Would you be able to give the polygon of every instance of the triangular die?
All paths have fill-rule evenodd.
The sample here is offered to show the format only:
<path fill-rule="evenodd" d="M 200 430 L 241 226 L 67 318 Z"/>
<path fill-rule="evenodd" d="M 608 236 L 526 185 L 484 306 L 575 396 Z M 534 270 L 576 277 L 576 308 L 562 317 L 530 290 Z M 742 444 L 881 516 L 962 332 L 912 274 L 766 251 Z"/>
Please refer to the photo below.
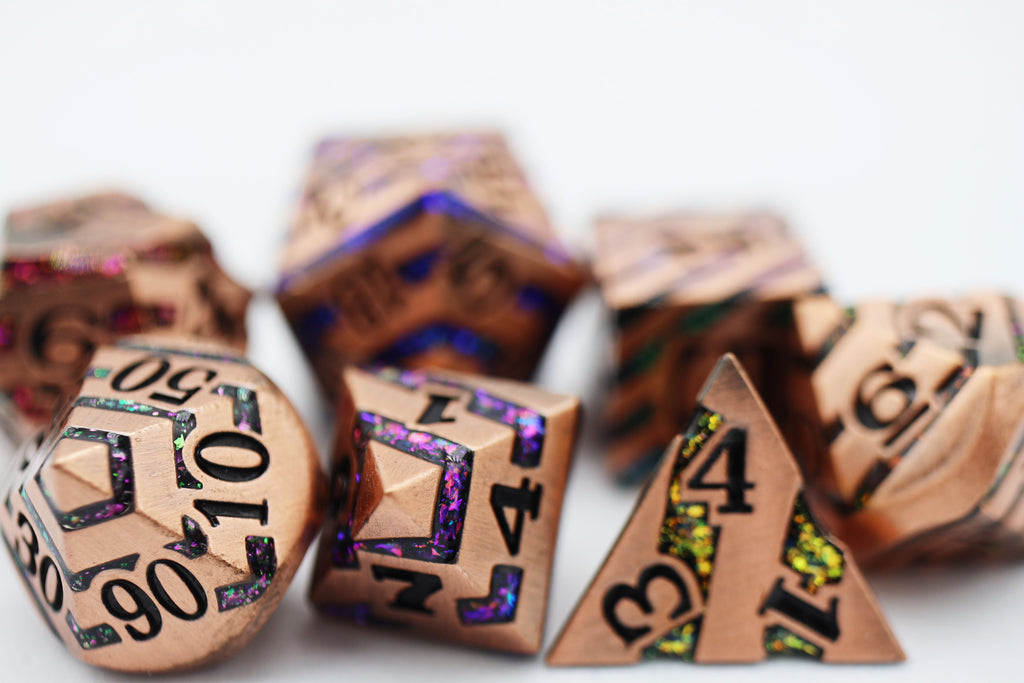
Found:
<path fill-rule="evenodd" d="M 687 431 L 670 444 L 653 478 L 640 497 L 629 521 L 548 655 L 549 665 L 617 665 L 652 658 L 672 658 L 701 663 L 756 662 L 773 655 L 807 657 L 827 662 L 887 662 L 903 660 L 903 654 L 850 553 L 814 521 L 801 495 L 802 481 L 797 466 L 770 416 L 733 355 L 721 358 L 699 396 L 699 406 Z"/>

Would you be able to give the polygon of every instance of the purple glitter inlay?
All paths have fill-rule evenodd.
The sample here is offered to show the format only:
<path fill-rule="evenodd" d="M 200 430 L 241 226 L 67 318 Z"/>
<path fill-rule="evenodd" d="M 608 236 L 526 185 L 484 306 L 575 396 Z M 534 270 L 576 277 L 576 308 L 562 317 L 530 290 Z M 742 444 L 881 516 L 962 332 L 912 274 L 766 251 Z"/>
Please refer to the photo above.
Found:
<path fill-rule="evenodd" d="M 218 587 L 214 590 L 217 597 L 219 611 L 222 612 L 251 604 L 260 599 L 270 586 L 277 569 L 277 562 L 273 537 L 247 536 L 245 542 L 249 568 L 255 579 Z"/>
<path fill-rule="evenodd" d="M 497 397 L 479 388 L 475 389 L 453 380 L 421 371 L 407 370 L 391 367 L 371 368 L 377 377 L 412 390 L 419 390 L 428 382 L 474 393 L 467 406 L 467 412 L 512 428 L 516 434 L 511 461 L 520 467 L 531 468 L 539 465 L 543 450 L 546 427 L 546 419 L 534 410 Z"/>
<path fill-rule="evenodd" d="M 69 531 L 90 527 L 130 513 L 134 508 L 134 484 L 131 443 L 128 436 L 120 434 L 78 427 L 68 427 L 61 436 L 61 440 L 66 439 L 86 441 L 104 444 L 107 448 L 111 487 L 113 494 L 109 499 L 81 506 L 69 511 L 61 510 L 38 472 L 34 477 L 60 527 Z"/>
<path fill-rule="evenodd" d="M 371 611 L 369 604 L 365 603 L 352 603 L 354 604 L 336 605 L 327 605 L 319 607 L 323 613 L 329 616 L 346 619 L 352 621 L 361 626 L 370 623 Z"/>
<path fill-rule="evenodd" d="M 431 537 L 379 539 L 353 542 L 342 537 L 348 530 L 339 531 L 338 542 L 349 541 L 353 549 L 430 562 L 452 563 L 456 560 L 461 541 L 472 470 L 473 452 L 464 446 L 429 433 L 410 430 L 401 423 L 367 412 L 360 412 L 359 419 L 360 438 L 368 438 L 396 449 L 402 452 L 443 467 L 443 474 L 437 493 Z"/>
<path fill-rule="evenodd" d="M 90 650 L 122 642 L 121 638 L 109 624 L 102 623 L 90 628 L 81 628 L 69 609 L 66 616 L 66 623 L 82 649 Z"/>
<path fill-rule="evenodd" d="M 233 402 L 233 421 L 236 427 L 244 431 L 251 431 L 261 435 L 261 421 L 256 392 L 250 389 L 226 384 L 222 384 L 211 390 L 215 395 L 230 397 Z"/>
<path fill-rule="evenodd" d="M 188 559 L 192 560 L 205 555 L 208 551 L 208 538 L 196 521 L 186 515 L 182 515 L 183 539 L 164 545 L 163 548 L 182 554 Z"/>
<path fill-rule="evenodd" d="M 389 347 L 378 353 L 375 358 L 376 362 L 389 365 L 399 364 L 409 358 L 440 347 L 448 347 L 460 354 L 474 358 L 487 368 L 491 368 L 499 353 L 499 347 L 497 343 L 478 334 L 472 330 L 444 323 L 436 323 L 417 330 L 397 340 Z"/>
<path fill-rule="evenodd" d="M 188 470 L 184 462 L 183 451 L 185 442 L 189 434 L 195 429 L 197 424 L 195 415 L 187 410 L 168 411 L 151 406 L 124 399 L 115 399 L 100 397 L 81 397 L 74 402 L 74 407 L 85 407 L 111 411 L 145 415 L 170 420 L 172 424 L 172 433 L 177 484 L 179 488 L 202 489 L 202 484 Z"/>
<path fill-rule="evenodd" d="M 476 625 L 508 623 L 514 621 L 523 574 L 523 569 L 508 565 L 496 565 L 492 570 L 489 595 L 482 598 L 458 599 L 457 610 L 461 623 L 468 626 Z"/>

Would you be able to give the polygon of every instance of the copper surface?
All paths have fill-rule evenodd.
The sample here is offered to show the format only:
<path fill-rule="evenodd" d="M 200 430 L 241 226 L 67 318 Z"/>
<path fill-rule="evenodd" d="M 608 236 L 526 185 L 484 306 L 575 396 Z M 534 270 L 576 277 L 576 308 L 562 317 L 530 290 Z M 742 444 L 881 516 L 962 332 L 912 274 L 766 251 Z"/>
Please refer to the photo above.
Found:
<path fill-rule="evenodd" d="M 71 653 L 93 665 L 127 672 L 158 672 L 192 668 L 233 655 L 255 635 L 282 597 L 318 527 L 326 486 L 312 440 L 291 405 L 271 382 L 231 348 L 156 337 L 136 337 L 97 350 L 80 390 L 45 435 L 27 443 L 18 459 L 18 471 L 5 488 L 0 524 L 5 543 L 40 613 Z"/>
<path fill-rule="evenodd" d="M 138 199 L 117 192 L 87 196 L 12 212 L 7 218 L 0 300 L 0 390 L 11 399 L 19 414 L 31 424 L 43 425 L 50 419 L 62 396 L 74 390 L 94 348 L 119 336 L 141 332 L 157 332 L 197 336 L 243 349 L 245 344 L 244 317 L 250 293 L 227 277 L 214 260 L 209 242 L 194 224 L 154 213 Z"/>
<path fill-rule="evenodd" d="M 353 368 L 346 371 L 335 454 L 331 509 L 317 555 L 311 599 L 323 612 L 364 622 L 400 623 L 410 632 L 480 647 L 532 654 L 541 648 L 553 554 L 566 479 L 575 437 L 579 406 L 577 398 L 549 393 L 525 384 L 443 371 L 402 371 L 386 367 L 375 372 Z"/>
<path fill-rule="evenodd" d="M 904 656 L 850 553 L 815 523 L 802 499 L 802 480 L 796 464 L 762 402 L 732 355 L 720 360 L 699 397 L 698 406 L 689 430 L 671 443 L 623 531 L 550 652 L 547 661 L 553 665 L 620 665 L 650 658 L 672 658 L 701 663 L 756 662 L 772 655 L 804 656 L 827 662 L 886 662 L 902 660 Z"/>
<path fill-rule="evenodd" d="M 278 300 L 323 385 L 333 393 L 345 362 L 379 362 L 409 367 L 439 367 L 519 378 L 530 376 L 562 310 L 582 285 L 583 275 L 560 242 L 500 134 L 463 134 L 383 138 L 347 138 L 324 140 L 316 153 L 282 260 Z"/>
<path fill-rule="evenodd" d="M 783 385 L 792 352 L 791 302 L 797 297 L 821 288 L 820 274 L 809 264 L 799 244 L 780 219 L 765 213 L 740 214 L 684 213 L 651 218 L 629 217 L 603 219 L 596 225 L 597 247 L 594 269 L 604 300 L 616 317 L 616 371 L 605 411 L 610 441 L 608 466 L 620 480 L 639 480 L 651 470 L 668 441 L 683 428 L 694 407 L 693 398 L 718 358 L 725 352 L 736 353 L 772 406 L 777 388 Z"/>
<path fill-rule="evenodd" d="M 1019 301 L 998 294 L 978 293 L 955 299 L 927 297 L 900 304 L 873 299 L 846 310 L 824 296 L 797 305 L 796 318 L 807 369 L 790 393 L 804 404 L 806 450 L 800 454 L 820 490 L 824 491 L 836 515 L 831 524 L 865 562 L 896 563 L 944 558 L 979 558 L 1024 554 L 1024 520 L 1021 509 L 1024 396 L 1024 347 Z"/>

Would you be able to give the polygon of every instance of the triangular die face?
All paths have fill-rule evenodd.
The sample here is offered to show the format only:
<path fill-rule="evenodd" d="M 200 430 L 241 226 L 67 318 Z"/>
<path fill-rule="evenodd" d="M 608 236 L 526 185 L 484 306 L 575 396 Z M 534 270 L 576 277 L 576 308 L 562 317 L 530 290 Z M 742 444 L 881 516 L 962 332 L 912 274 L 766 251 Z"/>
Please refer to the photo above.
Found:
<path fill-rule="evenodd" d="M 431 535 L 433 520 L 432 515 L 441 478 L 441 467 L 378 444 L 368 445 L 363 471 L 369 485 L 361 488 L 357 504 L 354 534 L 357 540 L 396 537 L 426 537 Z"/>
<path fill-rule="evenodd" d="M 801 476 L 776 427 L 734 357 L 727 355 L 719 362 L 699 397 L 699 406 L 687 432 L 670 444 L 652 481 L 644 490 L 628 523 L 549 654 L 551 665 L 620 665 L 651 658 L 671 658 L 702 663 L 756 662 L 775 655 L 811 658 L 827 662 L 890 662 L 904 657 L 850 553 L 816 524 L 801 496 Z"/>

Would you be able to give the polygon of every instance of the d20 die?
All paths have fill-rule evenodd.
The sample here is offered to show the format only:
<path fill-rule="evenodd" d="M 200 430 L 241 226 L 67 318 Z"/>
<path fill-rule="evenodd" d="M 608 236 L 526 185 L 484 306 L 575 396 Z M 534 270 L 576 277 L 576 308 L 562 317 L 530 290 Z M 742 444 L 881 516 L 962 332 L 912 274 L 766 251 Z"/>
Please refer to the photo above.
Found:
<path fill-rule="evenodd" d="M 651 470 L 667 443 L 678 433 L 694 409 L 693 398 L 720 355 L 729 351 L 738 355 L 771 407 L 777 402 L 772 389 L 781 385 L 792 351 L 791 303 L 797 297 L 821 289 L 820 273 L 809 265 L 802 249 L 780 218 L 764 214 L 677 214 L 654 218 L 628 217 L 603 219 L 596 225 L 597 247 L 594 270 L 606 304 L 615 313 L 617 366 L 606 412 L 610 442 L 609 467 L 620 480 L 639 480 Z"/>
<path fill-rule="evenodd" d="M 552 560 L 564 487 L 576 430 L 578 399 L 549 393 L 520 383 L 444 372 L 428 373 L 387 368 L 374 371 L 348 369 L 334 464 L 333 502 L 319 550 L 311 595 L 313 602 L 326 612 L 366 621 L 399 622 L 421 634 L 499 650 L 533 654 L 541 646 Z"/>
<path fill-rule="evenodd" d="M 904 657 L 853 558 L 816 523 L 803 499 L 801 475 L 778 430 L 734 357 L 723 357 L 702 391 L 690 427 L 668 447 L 656 473 L 640 497 L 630 519 L 548 656 L 552 665 L 613 665 L 662 658 L 702 663 L 748 663 L 779 655 L 805 657 L 826 662 L 892 662 Z"/>
<path fill-rule="evenodd" d="M 93 665 L 129 672 L 154 672 L 193 668 L 231 655 L 252 638 L 276 607 L 319 525 L 326 487 L 314 446 L 301 421 L 278 389 L 242 358 L 223 347 L 137 338 L 97 350 L 83 385 L 45 438 L 33 442 L 0 508 L 0 530 L 32 598 L 55 634 L 74 655 Z"/>
<path fill-rule="evenodd" d="M 49 421 L 63 394 L 74 391 L 94 347 L 120 335 L 142 332 L 165 332 L 192 335 L 245 348 L 244 317 L 250 293 L 225 276 L 214 259 L 209 242 L 192 223 L 153 213 L 138 199 L 119 193 L 92 195 L 13 212 L 7 217 L 0 303 L 0 391 L 9 396 L 21 415 L 39 426 Z"/>
<path fill-rule="evenodd" d="M 1024 362 L 1024 338 L 1021 303 L 998 294 L 974 294 L 957 299 L 923 298 L 900 304 L 875 299 L 845 310 L 826 297 L 805 300 L 796 307 L 796 320 L 808 369 L 790 395 L 804 404 L 805 468 L 829 497 L 839 515 L 831 523 L 864 561 L 891 563 L 938 558 L 1020 554 L 1024 549 L 1024 514 L 1017 503 L 1024 488 Z"/>
<path fill-rule="evenodd" d="M 530 376 L 564 306 L 580 288 L 584 277 L 558 239 L 501 136 L 492 134 L 327 139 L 318 147 L 284 255 L 277 299 L 324 387 L 333 394 L 344 363 L 381 363 L 409 367 L 438 367 L 518 378 Z"/>

